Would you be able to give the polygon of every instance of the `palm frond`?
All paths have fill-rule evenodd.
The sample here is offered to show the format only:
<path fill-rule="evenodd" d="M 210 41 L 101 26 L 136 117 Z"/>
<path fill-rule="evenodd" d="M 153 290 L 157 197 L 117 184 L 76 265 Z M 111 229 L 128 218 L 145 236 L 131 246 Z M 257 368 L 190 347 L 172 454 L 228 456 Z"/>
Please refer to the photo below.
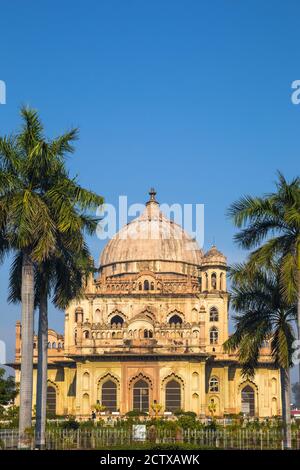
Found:
<path fill-rule="evenodd" d="M 17 135 L 17 141 L 20 147 L 22 147 L 27 154 L 29 153 L 34 145 L 43 138 L 43 126 L 37 111 L 25 106 L 22 106 L 20 112 L 21 116 L 23 120 L 23 124 L 21 132 Z"/>
<path fill-rule="evenodd" d="M 74 151 L 74 147 L 71 143 L 78 139 L 79 132 L 79 128 L 74 128 L 64 134 L 60 136 L 50 143 L 49 148 L 50 153 L 61 158 L 64 158 L 66 154 L 75 152 Z"/>
<path fill-rule="evenodd" d="M 242 365 L 242 374 L 253 376 L 259 361 L 260 350 L 266 340 L 272 339 L 272 346 L 271 350 L 275 363 L 281 367 L 285 367 L 291 361 L 293 336 L 292 327 L 296 317 L 296 304 L 292 305 L 288 304 L 282 295 L 280 288 L 280 264 L 276 263 L 271 264 L 271 267 L 249 268 L 249 259 L 245 262 L 231 267 L 230 272 L 232 283 L 231 301 L 234 309 L 237 313 L 233 318 L 235 322 L 235 332 L 224 344 L 225 352 L 236 352 Z"/>
<path fill-rule="evenodd" d="M 17 303 L 21 302 L 21 297 L 22 275 L 22 269 L 23 255 L 21 251 L 18 251 L 14 256 L 13 260 L 10 267 L 9 282 L 9 288 L 8 301 L 12 303 Z"/>

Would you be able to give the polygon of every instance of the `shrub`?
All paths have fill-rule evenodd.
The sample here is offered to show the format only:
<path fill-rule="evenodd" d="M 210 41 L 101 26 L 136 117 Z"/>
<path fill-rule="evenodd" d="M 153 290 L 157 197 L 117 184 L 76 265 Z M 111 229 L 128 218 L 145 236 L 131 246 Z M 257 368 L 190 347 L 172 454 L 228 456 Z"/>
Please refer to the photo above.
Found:
<path fill-rule="evenodd" d="M 182 429 L 186 429 L 190 428 L 191 429 L 195 428 L 196 423 L 195 418 L 194 416 L 186 415 L 181 415 L 178 419 L 178 426 L 182 428 Z"/>
<path fill-rule="evenodd" d="M 184 413 L 185 412 L 181 409 L 177 409 L 179 410 L 175 410 L 173 413 L 174 415 L 178 417 L 179 416 L 183 415 Z"/>
<path fill-rule="evenodd" d="M 185 411 L 187 412 L 183 412 L 182 415 L 187 416 L 189 416 L 193 418 L 194 419 L 196 419 L 197 415 L 195 412 L 191 411 Z"/>
<path fill-rule="evenodd" d="M 95 423 L 94 420 L 89 419 L 89 420 L 81 422 L 79 425 L 80 427 L 80 429 L 91 429 L 95 427 Z"/>
<path fill-rule="evenodd" d="M 215 431 L 219 428 L 215 420 L 212 420 L 209 424 L 205 426 L 205 429 L 211 431 Z"/>
<path fill-rule="evenodd" d="M 142 416 L 147 416 L 149 415 L 145 412 L 140 411 L 136 410 L 133 410 L 126 413 L 127 418 L 128 417 L 132 417 L 130 418 Z"/>
<path fill-rule="evenodd" d="M 61 426 L 63 428 L 61 429 L 71 430 L 75 430 L 79 429 L 80 425 L 75 419 L 69 419 L 68 421 L 64 421 Z"/>

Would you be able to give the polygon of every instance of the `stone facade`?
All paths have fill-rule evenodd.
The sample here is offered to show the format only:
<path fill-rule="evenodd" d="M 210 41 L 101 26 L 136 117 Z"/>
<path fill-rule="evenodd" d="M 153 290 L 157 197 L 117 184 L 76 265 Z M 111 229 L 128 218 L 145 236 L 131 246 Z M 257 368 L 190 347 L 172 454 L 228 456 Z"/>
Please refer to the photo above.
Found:
<path fill-rule="evenodd" d="M 100 268 L 96 280 L 92 277 L 87 280 L 84 300 L 72 302 L 65 313 L 65 329 L 64 337 L 49 329 L 49 407 L 59 415 L 73 415 L 85 418 L 90 417 L 93 406 L 97 403 L 104 405 L 109 412 L 123 414 L 134 409 L 151 413 L 153 403 L 161 404 L 162 412 L 172 412 L 180 408 L 186 411 L 194 411 L 200 416 L 210 415 L 212 409 L 215 416 L 241 412 L 262 417 L 277 415 L 281 413 L 279 372 L 273 365 L 268 343 L 261 352 L 260 363 L 253 381 L 244 380 L 236 357 L 224 353 L 222 345 L 228 337 L 228 313 L 229 297 L 226 285 L 226 257 L 213 246 L 205 255 L 199 248 L 196 242 L 181 228 L 162 214 L 155 199 L 155 193 L 151 192 L 149 201 L 142 215 L 124 227 L 104 248 L 100 261 Z M 18 322 L 16 333 L 16 367 L 17 381 L 19 377 L 21 326 Z M 36 365 L 36 348 L 33 361 Z"/>

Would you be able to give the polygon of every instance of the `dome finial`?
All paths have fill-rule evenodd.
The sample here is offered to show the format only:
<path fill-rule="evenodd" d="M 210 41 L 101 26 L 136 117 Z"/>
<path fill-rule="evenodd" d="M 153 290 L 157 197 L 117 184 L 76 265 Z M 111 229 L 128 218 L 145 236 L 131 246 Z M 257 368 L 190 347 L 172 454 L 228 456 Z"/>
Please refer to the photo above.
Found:
<path fill-rule="evenodd" d="M 150 198 L 149 202 L 157 202 L 156 199 L 156 197 L 155 197 L 157 193 L 156 192 L 156 191 L 152 186 L 149 191 Z"/>

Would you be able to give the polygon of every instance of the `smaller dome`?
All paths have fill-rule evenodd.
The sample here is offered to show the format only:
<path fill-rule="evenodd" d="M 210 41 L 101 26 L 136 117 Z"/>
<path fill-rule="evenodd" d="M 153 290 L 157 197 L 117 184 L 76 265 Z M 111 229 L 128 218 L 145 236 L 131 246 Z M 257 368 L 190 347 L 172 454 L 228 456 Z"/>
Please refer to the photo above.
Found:
<path fill-rule="evenodd" d="M 202 261 L 202 265 L 207 265 L 211 264 L 213 265 L 217 264 L 226 265 L 227 263 L 227 259 L 223 254 L 223 253 L 219 251 L 215 245 L 212 245 L 212 246 L 205 254 Z"/>

